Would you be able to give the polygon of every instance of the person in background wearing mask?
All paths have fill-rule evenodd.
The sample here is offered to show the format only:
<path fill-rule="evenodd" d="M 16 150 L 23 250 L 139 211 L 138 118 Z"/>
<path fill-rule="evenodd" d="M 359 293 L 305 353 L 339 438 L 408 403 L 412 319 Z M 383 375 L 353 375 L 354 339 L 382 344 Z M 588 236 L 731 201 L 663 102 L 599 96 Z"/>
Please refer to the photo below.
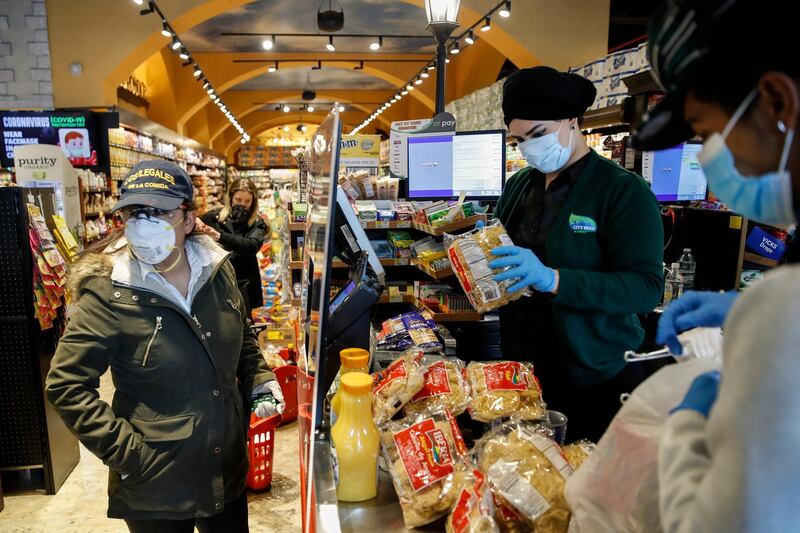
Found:
<path fill-rule="evenodd" d="M 256 255 L 264 243 L 268 227 L 259 215 L 257 189 L 250 179 L 237 179 L 232 184 L 228 192 L 224 208 L 206 213 L 198 224 L 197 230 L 210 237 L 231 253 L 231 261 L 243 293 L 247 297 L 248 317 L 251 309 L 263 306 L 263 297 L 259 265 Z"/>
<path fill-rule="evenodd" d="M 68 324 L 59 342 L 46 383 L 46 394 L 63 420 L 85 446 L 110 468 L 108 517 L 124 519 L 131 532 L 193 532 L 196 525 L 201 532 L 247 533 L 248 521 L 245 481 L 248 468 L 246 437 L 251 405 L 259 417 L 271 416 L 284 410 L 280 386 L 268 369 L 249 326 L 233 269 L 225 252 L 209 238 L 193 233 L 196 219 L 191 179 L 181 167 L 165 161 L 146 161 L 134 166 L 123 182 L 120 200 L 112 211 L 120 213 L 126 225 L 84 253 L 70 269 L 69 291 L 72 302 Z M 98 394 L 99 378 L 110 368 L 115 388 L 112 406 L 101 400 Z"/>
<path fill-rule="evenodd" d="M 787 254 L 789 265 L 776 268 L 738 298 L 732 294 L 690 293 L 670 305 L 662 318 L 658 339 L 680 353 L 677 333 L 696 326 L 725 326 L 722 373 L 701 374 L 667 420 L 659 450 L 660 515 L 665 532 L 755 532 L 796 531 L 800 522 L 800 460 L 796 451 L 800 445 L 800 387 L 796 386 L 800 367 L 800 332 L 795 323 L 800 311 L 800 251 L 795 240 Z M 704 2 L 668 1 L 653 18 L 650 28 L 649 57 L 653 73 L 668 94 L 635 136 L 637 147 L 649 150 L 672 146 L 698 133 L 706 142 L 698 157 L 713 192 L 734 211 L 759 221 L 775 224 L 795 224 L 800 203 L 800 156 L 795 135 L 800 113 L 800 69 L 793 17 L 753 0 L 710 0 Z"/>
<path fill-rule="evenodd" d="M 598 440 L 621 405 L 619 395 L 632 391 L 651 371 L 641 364 L 626 365 L 623 352 L 641 347 L 645 336 L 636 313 L 649 313 L 659 304 L 663 293 L 663 230 L 657 201 L 644 180 L 589 149 L 578 122 L 594 100 L 596 91 L 592 83 L 579 75 L 562 73 L 546 66 L 515 71 L 504 84 L 503 109 L 510 136 L 530 165 L 510 178 L 495 210 L 516 246 L 496 248 L 492 268 L 509 267 L 495 278 L 499 281 L 512 280 L 511 292 L 532 289 L 534 295 L 515 301 L 500 310 L 501 348 L 506 358 L 533 362 L 548 407 L 568 415 L 568 438 Z"/>

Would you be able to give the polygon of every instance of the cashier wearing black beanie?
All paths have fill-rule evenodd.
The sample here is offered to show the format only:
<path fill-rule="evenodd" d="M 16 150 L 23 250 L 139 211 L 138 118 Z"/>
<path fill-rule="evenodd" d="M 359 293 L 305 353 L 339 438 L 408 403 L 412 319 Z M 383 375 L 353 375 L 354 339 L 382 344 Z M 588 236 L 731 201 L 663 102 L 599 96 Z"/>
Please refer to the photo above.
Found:
<path fill-rule="evenodd" d="M 578 122 L 593 103 L 597 92 L 586 78 L 542 66 L 515 71 L 504 84 L 502 107 L 511 142 L 515 142 L 529 165 L 508 180 L 495 212 L 516 245 L 494 250 L 493 268 L 509 268 L 495 278 L 500 284 L 512 279 L 510 291 L 530 289 L 533 296 L 517 300 L 500 309 L 501 348 L 504 358 L 532 362 L 548 407 L 568 416 L 568 440 L 587 438 L 596 442 L 620 407 L 619 396 L 632 390 L 653 371 L 640 363 L 625 365 L 624 351 L 641 349 L 645 336 L 637 315 L 648 313 L 658 305 L 663 292 L 663 231 L 657 202 L 643 179 L 590 150 Z"/>

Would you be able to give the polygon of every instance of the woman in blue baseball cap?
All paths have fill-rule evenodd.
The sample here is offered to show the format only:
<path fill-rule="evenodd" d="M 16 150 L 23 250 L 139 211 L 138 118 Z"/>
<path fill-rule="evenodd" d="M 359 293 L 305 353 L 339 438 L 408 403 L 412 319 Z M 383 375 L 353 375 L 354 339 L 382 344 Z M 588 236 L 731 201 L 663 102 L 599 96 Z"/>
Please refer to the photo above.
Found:
<path fill-rule="evenodd" d="M 780 267 L 742 295 L 692 292 L 672 303 L 660 321 L 658 339 L 679 354 L 678 332 L 700 326 L 724 326 L 723 372 L 700 375 L 667 421 L 659 452 L 660 507 L 664 532 L 702 532 L 796 531 L 800 525 L 800 462 L 797 451 L 800 446 L 800 352 L 800 332 L 795 323 L 800 310 L 800 250 L 796 242 L 790 246 L 787 266 Z M 696 134 L 706 141 L 698 157 L 713 192 L 734 211 L 760 222 L 784 225 L 796 224 L 800 202 L 800 152 L 795 134 L 800 116 L 800 63 L 797 59 L 796 22 L 776 4 L 744 0 L 671 0 L 654 16 L 649 33 L 649 63 L 668 95 L 634 137 L 639 148 L 649 150 L 672 146 Z"/>

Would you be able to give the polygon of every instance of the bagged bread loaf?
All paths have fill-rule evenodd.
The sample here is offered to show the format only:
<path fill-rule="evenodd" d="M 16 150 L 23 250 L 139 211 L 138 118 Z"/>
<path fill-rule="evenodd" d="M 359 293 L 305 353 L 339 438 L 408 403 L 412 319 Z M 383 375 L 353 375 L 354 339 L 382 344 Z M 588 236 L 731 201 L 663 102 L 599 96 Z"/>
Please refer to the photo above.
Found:
<path fill-rule="evenodd" d="M 486 482 L 485 475 L 475 468 L 471 473 L 452 511 L 448 516 L 446 523 L 446 533 L 499 533 L 499 529 L 493 517 L 494 513 L 494 505 L 493 496 Z"/>
<path fill-rule="evenodd" d="M 543 426 L 520 422 L 511 422 L 495 428 L 476 443 L 473 453 L 478 468 L 485 473 L 495 495 L 538 533 L 567 533 L 570 519 L 570 512 L 564 496 L 565 481 L 573 472 L 557 443 L 550 438 L 551 432 Z"/>
<path fill-rule="evenodd" d="M 538 382 L 535 378 L 532 365 L 513 361 L 496 361 L 494 362 L 473 362 L 468 365 L 467 370 L 472 396 L 469 412 L 473 419 L 482 422 L 491 422 L 498 419 L 513 416 L 525 420 L 541 420 L 546 418 L 546 408 Z"/>
<path fill-rule="evenodd" d="M 574 470 L 577 470 L 583 463 L 596 450 L 597 445 L 586 439 L 583 439 L 562 447 L 562 450 L 567 460 Z"/>
<path fill-rule="evenodd" d="M 455 416 L 462 414 L 470 403 L 470 387 L 466 375 L 466 370 L 463 363 L 458 360 L 448 359 L 441 361 L 436 361 L 426 365 L 424 373 L 424 384 L 421 390 L 404 406 L 404 412 L 406 416 L 419 413 L 426 410 L 437 409 L 447 409 Z"/>
<path fill-rule="evenodd" d="M 394 361 L 383 371 L 373 374 L 374 387 L 372 392 L 373 400 L 373 414 L 376 425 L 381 425 L 387 422 L 408 402 L 421 390 L 424 384 L 423 352 L 416 350 L 409 350 Z"/>
<path fill-rule="evenodd" d="M 411 528 L 428 524 L 448 514 L 456 503 L 467 480 L 470 471 L 465 460 L 467 451 L 459 429 L 453 417 L 446 411 L 441 410 L 408 417 L 398 421 L 390 422 L 382 433 L 382 448 L 385 459 L 389 467 L 402 511 L 406 527 Z"/>
<path fill-rule="evenodd" d="M 506 290 L 517 282 L 509 279 L 499 283 L 493 279 L 496 275 L 510 268 L 492 270 L 488 264 L 497 257 L 490 253 L 495 248 L 502 246 L 513 246 L 513 242 L 498 219 L 486 226 L 460 235 L 445 235 L 444 241 L 453 270 L 474 309 L 482 314 L 503 306 L 531 292 L 527 290 L 511 293 Z"/>

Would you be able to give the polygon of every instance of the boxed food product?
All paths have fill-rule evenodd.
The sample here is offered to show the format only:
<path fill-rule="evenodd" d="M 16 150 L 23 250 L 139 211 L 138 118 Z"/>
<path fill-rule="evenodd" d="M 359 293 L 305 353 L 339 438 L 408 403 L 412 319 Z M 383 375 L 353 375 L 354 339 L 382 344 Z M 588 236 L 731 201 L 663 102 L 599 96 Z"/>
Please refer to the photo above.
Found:
<path fill-rule="evenodd" d="M 538 382 L 534 374 L 533 366 L 527 363 L 509 361 L 471 362 L 467 370 L 472 396 L 469 412 L 473 419 L 482 422 L 491 422 L 498 419 L 514 416 L 524 420 L 542 420 L 547 418 L 547 411 Z"/>
<path fill-rule="evenodd" d="M 384 458 L 389 467 L 403 514 L 405 525 L 409 528 L 426 525 L 448 514 L 457 501 L 468 478 L 469 470 L 465 461 L 467 450 L 459 429 L 453 417 L 446 411 L 436 411 L 405 418 L 399 421 L 389 423 L 382 435 L 382 447 Z"/>
<path fill-rule="evenodd" d="M 516 280 L 507 280 L 499 283 L 493 279 L 496 275 L 510 268 L 493 270 L 488 264 L 496 257 L 490 251 L 501 246 L 512 246 L 513 242 L 498 219 L 484 227 L 459 235 L 445 234 L 444 242 L 455 274 L 476 311 L 485 313 L 503 306 L 528 294 L 528 290 L 509 293 L 508 288 L 515 284 Z"/>
<path fill-rule="evenodd" d="M 470 390 L 465 367 L 461 361 L 454 359 L 448 359 L 429 363 L 424 370 L 424 383 L 421 389 L 404 407 L 404 415 L 417 414 L 427 410 L 446 409 L 455 416 L 462 414 L 470 403 Z"/>
<path fill-rule="evenodd" d="M 408 231 L 401 231 L 391 230 L 387 232 L 387 236 L 394 249 L 395 257 L 411 257 L 411 246 L 415 242 Z"/>
<path fill-rule="evenodd" d="M 494 511 L 493 495 L 486 482 L 485 475 L 475 468 L 471 473 L 465 486 L 462 490 L 457 501 L 446 522 L 446 533 L 499 533 L 499 529 L 493 517 Z"/>
<path fill-rule="evenodd" d="M 564 496 L 564 485 L 573 471 L 556 442 L 552 440 L 550 431 L 543 426 L 520 422 L 513 422 L 497 427 L 479 440 L 472 452 L 476 465 L 484 472 L 496 496 L 515 511 L 536 533 L 566 533 L 569 527 L 570 511 Z"/>
<path fill-rule="evenodd" d="M 387 422 L 409 401 L 424 387 L 424 367 L 422 366 L 423 356 L 422 352 L 415 350 L 409 350 L 393 362 L 383 371 L 373 374 L 373 413 L 376 424 L 381 425 Z"/>
<path fill-rule="evenodd" d="M 586 439 L 583 439 L 562 447 L 563 453 L 573 470 L 577 470 L 583 463 L 596 450 L 597 445 Z"/>

